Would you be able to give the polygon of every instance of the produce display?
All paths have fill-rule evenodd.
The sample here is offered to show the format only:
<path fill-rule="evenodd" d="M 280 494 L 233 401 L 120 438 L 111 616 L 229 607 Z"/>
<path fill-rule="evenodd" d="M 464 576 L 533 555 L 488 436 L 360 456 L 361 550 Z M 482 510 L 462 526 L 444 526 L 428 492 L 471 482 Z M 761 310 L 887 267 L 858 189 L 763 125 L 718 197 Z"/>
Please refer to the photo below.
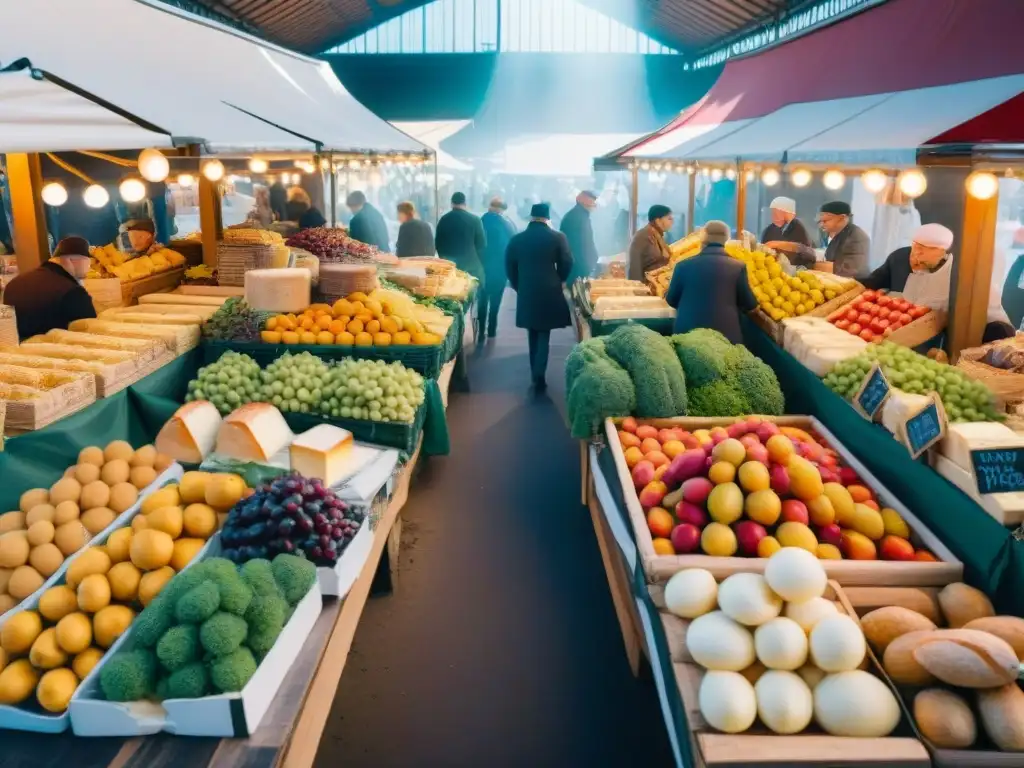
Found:
<path fill-rule="evenodd" d="M 159 244 L 155 244 L 144 254 L 131 255 L 120 250 L 112 243 L 99 247 L 90 248 L 90 268 L 86 278 L 92 279 L 117 278 L 123 283 L 145 278 L 149 276 L 184 266 L 186 261 L 184 255 Z"/>
<path fill-rule="evenodd" d="M 655 296 L 638 297 L 630 296 L 605 296 L 597 298 L 594 302 L 592 317 L 598 320 L 613 320 L 655 318 L 675 318 L 675 309 L 669 306 L 663 298 Z"/>
<path fill-rule="evenodd" d="M 48 488 L 37 488 L 25 491 L 20 498 L 18 510 L 7 512 L 0 519 L 0 617 L 31 596 L 63 566 L 65 560 L 83 548 L 93 536 L 108 528 L 117 517 L 135 505 L 141 492 L 156 480 L 158 474 L 170 466 L 173 460 L 159 454 L 151 444 L 136 449 L 124 441 L 113 441 L 104 448 L 93 446 L 82 449 L 75 464 L 67 468 L 62 478 Z"/>
<path fill-rule="evenodd" d="M 938 393 L 950 422 L 998 421 L 1002 418 L 990 389 L 982 382 L 972 379 L 961 370 L 936 361 L 892 342 L 884 342 L 867 346 L 862 353 L 837 363 L 823 379 L 825 385 L 842 397 L 849 399 L 858 391 L 865 377 L 875 363 L 880 364 L 883 373 L 891 385 L 911 395 L 923 395 L 933 392 Z"/>
<path fill-rule="evenodd" d="M 904 299 L 888 295 L 883 291 L 867 290 L 847 305 L 828 316 L 828 320 L 837 328 L 862 339 L 867 342 L 875 342 L 883 340 L 894 332 L 931 312 L 930 308 L 916 305 Z"/>
<path fill-rule="evenodd" d="M 867 346 L 867 342 L 838 329 L 824 318 L 805 316 L 783 320 L 783 348 L 819 377 L 825 377 L 836 364 L 862 353 Z"/>
<path fill-rule="evenodd" d="M 774 371 L 742 345 L 733 345 L 718 332 L 704 328 L 666 338 L 638 324 L 626 324 L 605 337 L 590 339 L 575 346 L 566 360 L 567 409 L 573 436 L 585 440 L 600 431 L 605 418 L 634 414 L 641 417 L 704 416 L 735 416 L 753 412 L 768 415 L 780 415 L 784 409 L 784 399 Z"/>
<path fill-rule="evenodd" d="M 318 566 L 333 568 L 341 555 L 365 522 L 365 516 L 360 510 L 350 507 L 319 479 L 310 479 L 294 474 L 283 476 L 257 488 L 254 494 L 236 504 L 227 517 L 222 534 L 224 557 L 240 564 L 259 558 L 271 558 L 282 553 L 298 553 Z"/>
<path fill-rule="evenodd" d="M 723 427 L 690 431 L 679 428 L 660 429 L 626 418 L 617 436 L 657 554 L 704 554 L 712 556 L 769 557 L 782 548 L 797 547 L 823 559 L 935 561 L 934 555 L 912 545 L 910 527 L 894 509 L 880 507 L 873 490 L 867 487 L 850 467 L 843 466 L 835 450 L 803 429 L 784 426 L 753 416 Z"/>
<path fill-rule="evenodd" d="M 375 264 L 375 256 L 378 252 L 377 248 L 353 239 L 341 228 L 318 227 L 305 229 L 288 238 L 286 244 L 290 247 L 301 248 L 313 254 L 325 262 L 336 262 L 354 264 Z"/>
<path fill-rule="evenodd" d="M 1018 333 L 1015 337 L 994 342 L 986 346 L 982 355 L 978 357 L 971 355 L 969 359 L 1003 370 L 1018 373 L 1024 373 L 1024 334 Z"/>
<path fill-rule="evenodd" d="M 887 673 L 911 707 L 918 730 L 935 747 L 942 749 L 983 748 L 1015 752 L 1024 751 L 1024 694 L 1018 682 L 1024 654 L 1024 619 L 1013 616 L 998 616 L 984 593 L 961 582 L 948 585 L 938 595 L 938 607 L 925 614 L 900 605 L 888 605 L 868 612 L 859 619 L 865 635 Z"/>
<path fill-rule="evenodd" d="M 584 316 L 589 317 L 593 315 L 595 303 L 600 299 L 611 298 L 648 298 L 652 297 L 651 289 L 642 282 L 624 279 L 608 278 L 580 278 L 573 283 L 571 290 L 574 300 Z"/>
<path fill-rule="evenodd" d="M 99 684 L 103 694 L 108 701 L 127 702 L 144 700 L 187 699 L 242 691 L 278 638 L 294 608 L 316 583 L 316 570 L 311 562 L 292 555 L 278 555 L 273 561 L 253 559 L 240 568 L 225 558 L 210 558 L 174 578 L 167 588 L 140 614 L 125 645 L 99 671 Z"/>
<path fill-rule="evenodd" d="M 801 734 L 813 723 L 834 737 L 882 738 L 893 732 L 901 720 L 901 707 L 888 685 L 862 666 L 867 650 L 864 633 L 855 618 L 843 613 L 832 599 L 825 597 L 827 584 L 825 571 L 814 555 L 800 548 L 787 547 L 770 556 L 763 574 L 737 573 L 716 584 L 713 574 L 699 568 L 676 573 L 665 586 L 665 604 L 670 613 L 691 620 L 686 629 L 685 644 L 694 661 L 705 670 L 700 684 L 698 703 L 703 720 L 722 733 L 739 734 L 749 731 L 757 719 L 775 735 Z"/>
<path fill-rule="evenodd" d="M 226 300 L 217 311 L 203 324 L 202 331 L 204 338 L 216 341 L 254 342 L 260 340 L 260 332 L 270 315 L 253 309 L 240 297 L 231 297 Z"/>

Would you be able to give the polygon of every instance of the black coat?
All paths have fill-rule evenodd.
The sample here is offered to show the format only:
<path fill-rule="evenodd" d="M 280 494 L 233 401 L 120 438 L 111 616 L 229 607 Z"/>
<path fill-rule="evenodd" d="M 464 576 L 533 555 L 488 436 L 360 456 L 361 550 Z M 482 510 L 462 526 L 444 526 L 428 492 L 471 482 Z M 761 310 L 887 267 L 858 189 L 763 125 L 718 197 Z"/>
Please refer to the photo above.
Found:
<path fill-rule="evenodd" d="M 486 248 L 486 237 L 480 219 L 465 209 L 457 208 L 445 213 L 438 222 L 435 237 L 436 252 L 440 257 L 454 262 L 458 268 L 478 278 L 482 283 L 485 279 L 483 264 Z"/>
<path fill-rule="evenodd" d="M 715 244 L 704 245 L 700 254 L 678 263 L 675 268 L 666 297 L 666 302 L 677 310 L 674 333 L 684 333 L 697 328 L 709 328 L 719 331 L 733 343 L 742 343 L 740 312 L 749 312 L 757 307 L 757 300 L 749 285 L 745 264 L 727 255 L 723 246 Z"/>
<path fill-rule="evenodd" d="M 396 246 L 396 256 L 401 257 L 433 256 L 435 252 L 433 231 L 429 223 L 420 219 L 413 218 L 408 220 L 400 225 Z"/>
<path fill-rule="evenodd" d="M 598 255 L 595 243 L 590 211 L 578 203 L 562 218 L 559 229 L 567 238 L 573 259 L 574 266 L 571 279 L 581 276 L 589 276 L 597 265 Z"/>
<path fill-rule="evenodd" d="M 486 236 L 486 249 L 484 259 L 484 269 L 487 283 L 495 287 L 504 285 L 506 279 L 505 260 L 506 249 L 511 239 L 516 233 L 516 227 L 506 216 L 489 210 L 480 218 Z"/>
<path fill-rule="evenodd" d="M 90 296 L 74 277 L 59 264 L 48 261 L 38 268 L 17 276 L 9 283 L 4 292 L 4 303 L 15 308 L 18 333 L 21 340 L 56 329 L 67 329 L 74 320 L 96 317 L 95 309 Z"/>
<path fill-rule="evenodd" d="M 383 252 L 390 252 L 387 226 L 381 213 L 372 204 L 366 203 L 352 218 L 349 224 L 349 236 L 356 240 L 376 247 Z"/>
<path fill-rule="evenodd" d="M 859 279 L 867 275 L 868 269 L 870 245 L 870 238 L 864 230 L 851 222 L 830 241 L 825 253 L 825 260 L 834 263 L 834 273 L 839 276 Z"/>
<path fill-rule="evenodd" d="M 861 281 L 867 289 L 882 289 L 902 293 L 909 277 L 912 272 L 910 261 L 911 247 L 903 247 L 895 250 L 889 255 L 884 263 Z"/>
<path fill-rule="evenodd" d="M 296 222 L 300 230 L 312 228 L 322 227 L 326 225 L 326 220 L 319 210 L 304 203 L 296 201 L 292 201 L 287 204 L 287 220 Z"/>
<path fill-rule="evenodd" d="M 516 325 L 529 330 L 548 330 L 570 326 L 571 321 L 562 286 L 572 272 L 573 258 L 565 235 L 552 229 L 546 223 L 534 221 L 522 232 L 511 238 L 506 253 L 506 269 L 509 282 L 518 295 Z"/>

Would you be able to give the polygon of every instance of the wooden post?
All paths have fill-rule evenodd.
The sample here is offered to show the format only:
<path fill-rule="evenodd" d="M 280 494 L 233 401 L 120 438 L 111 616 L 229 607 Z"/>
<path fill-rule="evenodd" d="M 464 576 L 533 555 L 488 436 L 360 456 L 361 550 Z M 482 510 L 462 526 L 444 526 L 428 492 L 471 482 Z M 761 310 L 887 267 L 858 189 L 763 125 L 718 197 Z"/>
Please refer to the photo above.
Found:
<path fill-rule="evenodd" d="M 696 228 L 694 219 L 695 215 L 696 172 L 695 169 L 691 169 L 692 172 L 688 172 L 688 193 L 687 216 L 687 234 L 692 233 Z"/>
<path fill-rule="evenodd" d="M 631 193 L 629 207 L 630 212 L 629 231 L 630 241 L 636 231 L 636 226 L 638 213 L 639 175 L 638 167 L 635 163 L 631 169 Z"/>
<path fill-rule="evenodd" d="M 744 165 L 739 162 L 736 180 L 737 184 L 736 191 L 737 204 L 736 225 L 736 235 L 738 239 L 742 239 L 742 235 L 745 223 L 745 213 L 747 198 L 747 185 Z"/>
<path fill-rule="evenodd" d="M 338 183 L 336 167 L 334 160 L 333 155 L 330 155 L 330 169 L 329 173 L 330 195 L 330 212 L 329 221 L 332 228 L 337 227 L 337 199 Z"/>
<path fill-rule="evenodd" d="M 37 267 L 49 258 L 50 254 L 44 207 L 41 196 L 42 183 L 40 158 L 38 154 L 11 153 L 6 155 L 13 223 L 13 238 L 19 273 L 23 274 Z"/>
<path fill-rule="evenodd" d="M 961 350 L 980 345 L 987 322 L 987 312 L 990 299 L 991 281 L 998 207 L 998 194 L 987 200 L 980 200 L 966 193 L 959 257 L 954 260 L 950 302 L 950 319 L 947 337 L 950 359 L 955 361 Z"/>
<path fill-rule="evenodd" d="M 202 247 L 204 264 L 215 269 L 217 265 L 217 252 L 218 242 L 222 237 L 222 217 L 219 182 L 211 182 L 200 172 L 198 179 L 198 196 Z"/>

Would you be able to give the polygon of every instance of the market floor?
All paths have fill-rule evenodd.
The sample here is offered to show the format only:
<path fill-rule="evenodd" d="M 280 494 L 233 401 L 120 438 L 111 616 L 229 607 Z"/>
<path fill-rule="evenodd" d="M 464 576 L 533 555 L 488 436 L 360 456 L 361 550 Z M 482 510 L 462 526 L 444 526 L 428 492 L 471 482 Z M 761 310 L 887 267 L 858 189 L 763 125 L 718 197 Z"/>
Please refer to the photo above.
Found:
<path fill-rule="evenodd" d="M 549 372 L 550 396 L 535 398 L 530 392 L 525 333 L 514 327 L 514 294 L 508 292 L 501 313 L 498 338 L 469 359 L 470 394 L 453 394 L 448 414 L 452 451 L 449 457 L 432 460 L 417 473 L 405 510 L 400 582 L 394 594 L 373 599 L 366 606 L 317 757 L 316 768 L 413 766 L 450 767 L 671 765 L 671 754 L 653 681 L 633 678 L 628 667 L 588 511 L 581 505 L 578 444 L 570 438 L 564 422 L 563 364 L 575 338 L 569 329 L 553 334 Z"/>

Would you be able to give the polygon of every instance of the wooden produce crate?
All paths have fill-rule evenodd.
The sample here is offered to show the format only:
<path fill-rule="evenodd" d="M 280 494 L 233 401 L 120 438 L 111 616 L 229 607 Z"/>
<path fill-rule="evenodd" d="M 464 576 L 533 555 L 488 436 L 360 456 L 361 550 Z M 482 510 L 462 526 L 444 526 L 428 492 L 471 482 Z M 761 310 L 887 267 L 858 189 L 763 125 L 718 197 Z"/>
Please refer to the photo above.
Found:
<path fill-rule="evenodd" d="M 876 560 L 821 560 L 828 576 L 844 586 L 941 586 L 962 580 L 963 564 L 924 524 L 875 478 L 859 460 L 817 419 L 809 416 L 792 415 L 778 417 L 762 416 L 765 420 L 815 433 L 822 438 L 876 495 L 881 505 L 894 509 L 911 529 L 911 541 L 916 548 L 923 547 L 933 553 L 939 562 L 907 562 Z M 709 556 L 704 554 L 660 555 L 655 552 L 652 537 L 618 438 L 618 426 L 623 419 L 608 419 L 605 424 L 608 448 L 612 453 L 646 579 L 651 584 L 663 583 L 680 570 L 697 567 L 707 569 L 719 580 L 737 572 L 763 572 L 768 559 L 758 558 Z M 688 431 L 727 426 L 743 418 L 678 417 L 666 419 L 646 419 L 638 421 L 660 429 L 678 427 Z"/>
<path fill-rule="evenodd" d="M 12 436 L 39 429 L 80 410 L 96 400 L 96 380 L 93 375 L 85 373 L 71 373 L 75 380 L 43 391 L 40 396 L 31 400 L 13 400 L 6 403 L 6 418 L 3 428 L 5 434 Z"/>
<path fill-rule="evenodd" d="M 742 734 L 727 734 L 716 731 L 706 723 L 699 709 L 699 689 L 704 671 L 693 659 L 686 647 L 686 633 L 689 622 L 665 611 L 662 587 L 651 587 L 652 600 L 658 609 L 665 633 L 675 678 L 684 711 L 696 768 L 754 768 L 758 766 L 780 766 L 792 764 L 818 768 L 851 768 L 863 766 L 873 768 L 925 768 L 931 765 L 928 753 L 916 734 L 905 711 L 901 723 L 890 736 L 882 738 L 854 738 L 831 736 L 812 723 L 804 732 L 792 735 L 777 735 L 758 723 Z M 824 597 L 833 601 L 840 613 L 852 615 L 852 609 L 842 595 L 843 590 L 837 582 L 829 580 Z M 880 678 L 896 693 L 876 658 L 869 657 L 868 671 Z"/>
<path fill-rule="evenodd" d="M 762 329 L 779 347 L 783 346 L 784 330 L 784 325 L 780 322 L 776 322 L 759 307 L 749 313 L 749 316 L 758 327 Z"/>
<path fill-rule="evenodd" d="M 868 653 L 872 656 L 872 661 L 890 686 L 897 692 L 900 705 L 916 736 L 931 754 L 932 764 L 938 768 L 1020 768 L 1024 763 L 1024 753 L 1000 751 L 988 740 L 973 701 L 973 690 L 959 689 L 960 695 L 971 704 L 976 718 L 978 736 L 974 746 L 967 749 L 949 749 L 937 747 L 921 733 L 913 715 L 913 697 L 925 688 L 895 684 L 887 674 L 869 645 Z M 887 587 L 858 589 L 843 589 L 843 598 L 850 606 L 850 613 L 858 618 L 878 608 L 889 606 L 897 606 L 910 609 L 926 616 L 940 627 L 945 625 L 937 598 L 938 588 L 903 589 Z M 930 687 L 946 687 L 940 682 Z"/>
<path fill-rule="evenodd" d="M 948 317 L 946 311 L 936 310 L 932 311 L 892 333 L 886 340 L 905 346 L 913 348 L 922 344 L 935 337 L 945 329 Z"/>
<path fill-rule="evenodd" d="M 850 303 L 866 290 L 864 286 L 858 283 L 854 287 L 847 291 L 805 313 L 805 316 L 820 317 L 825 318 L 834 312 Z"/>

